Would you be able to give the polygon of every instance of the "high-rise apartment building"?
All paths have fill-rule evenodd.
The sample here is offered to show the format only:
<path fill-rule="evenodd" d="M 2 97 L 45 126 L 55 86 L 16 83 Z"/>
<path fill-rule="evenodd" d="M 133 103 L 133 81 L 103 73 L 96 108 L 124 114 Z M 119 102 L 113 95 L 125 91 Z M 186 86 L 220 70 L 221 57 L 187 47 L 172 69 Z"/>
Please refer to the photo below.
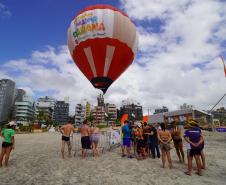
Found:
<path fill-rule="evenodd" d="M 82 124 L 82 122 L 86 119 L 88 119 L 91 115 L 91 106 L 89 102 L 85 99 L 81 102 L 82 103 L 77 104 L 75 108 L 75 124 L 78 125 Z"/>
<path fill-rule="evenodd" d="M 128 103 L 130 104 L 125 104 L 125 102 L 121 108 L 120 106 L 120 117 L 119 115 L 120 119 L 124 114 L 128 114 L 128 119 L 133 121 L 138 120 L 142 120 L 143 118 L 143 113 L 142 106 L 138 104 L 132 103 L 133 104 Z"/>
<path fill-rule="evenodd" d="M 23 101 L 23 97 L 26 93 L 25 90 L 21 89 L 16 89 L 15 91 L 14 102 L 19 102 Z"/>
<path fill-rule="evenodd" d="M 112 104 L 108 103 L 106 104 L 105 105 L 106 119 L 108 124 L 110 124 L 115 123 L 115 122 L 117 118 L 117 109 L 115 104 Z"/>
<path fill-rule="evenodd" d="M 32 123 L 34 122 L 35 108 L 35 101 L 30 96 L 24 95 L 21 101 L 16 101 L 15 104 L 15 118 L 18 124 L 19 123 L 25 125 L 25 124 Z"/>
<path fill-rule="evenodd" d="M 97 103 L 98 106 L 104 106 L 102 107 L 106 106 L 104 104 L 104 98 L 102 94 L 101 94 L 97 97 L 97 101 L 98 105 Z"/>
<path fill-rule="evenodd" d="M 85 118 L 86 110 L 86 108 L 84 104 L 80 103 L 81 104 L 77 104 L 75 108 L 75 125 L 81 125 Z"/>
<path fill-rule="evenodd" d="M 92 115 L 93 113 L 94 121 L 96 124 L 103 124 L 107 123 L 105 121 L 105 107 L 103 106 L 95 106 Z"/>
<path fill-rule="evenodd" d="M 42 115 L 43 114 L 47 117 L 49 118 L 47 119 L 52 119 L 53 117 L 53 113 L 55 104 L 57 100 L 51 97 L 46 96 L 43 98 L 39 98 L 37 103 L 36 104 L 36 115 L 39 115 L 42 111 Z"/>
<path fill-rule="evenodd" d="M 16 108 L 15 103 L 18 102 L 22 102 L 23 100 L 23 96 L 27 93 L 22 89 L 16 89 L 14 95 L 13 105 L 11 113 L 13 119 L 16 119 Z"/>
<path fill-rule="evenodd" d="M 86 104 L 86 108 L 85 117 L 86 119 L 90 116 L 91 112 L 91 106 L 89 102 L 87 100 Z"/>
<path fill-rule="evenodd" d="M 56 124 L 61 125 L 67 122 L 68 121 L 69 113 L 69 103 L 67 103 L 64 101 L 58 101 L 55 103 L 53 117 L 53 122 Z"/>
<path fill-rule="evenodd" d="M 0 123 L 3 122 L 7 122 L 7 119 L 8 121 L 10 115 L 10 111 L 12 111 L 14 97 L 15 89 L 15 82 L 9 79 L 1 79 L 0 82 Z"/>

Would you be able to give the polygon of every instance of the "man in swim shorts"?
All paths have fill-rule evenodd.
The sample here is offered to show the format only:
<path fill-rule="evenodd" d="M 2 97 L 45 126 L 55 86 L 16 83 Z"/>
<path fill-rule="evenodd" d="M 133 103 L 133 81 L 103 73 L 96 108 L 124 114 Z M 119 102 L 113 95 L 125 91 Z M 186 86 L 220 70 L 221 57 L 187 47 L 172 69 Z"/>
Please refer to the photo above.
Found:
<path fill-rule="evenodd" d="M 89 126 L 88 125 L 87 120 L 84 120 L 83 123 L 80 128 L 81 137 L 82 153 L 82 157 L 85 158 L 87 154 L 87 149 L 91 149 L 91 143 L 90 139 L 91 131 Z"/>
<path fill-rule="evenodd" d="M 70 137 L 71 133 L 75 131 L 75 129 L 73 125 L 72 126 L 72 121 L 70 118 L 67 123 L 63 126 L 60 129 L 61 134 L 62 132 L 62 145 L 61 149 L 62 157 L 64 160 L 64 155 L 65 143 L 67 144 L 68 148 L 68 157 L 71 157 L 71 153 L 72 147 L 70 141 Z"/>
<path fill-rule="evenodd" d="M 131 143 L 131 131 L 129 127 L 129 122 L 126 120 L 124 123 L 123 128 L 122 126 L 123 140 L 122 152 L 123 151 L 122 157 L 125 157 L 126 156 L 125 151 L 126 148 L 127 156 L 129 158 L 134 158 L 130 155 Z"/>
<path fill-rule="evenodd" d="M 190 123 L 188 124 L 192 127 L 191 128 L 185 131 L 184 136 L 185 140 L 190 144 L 191 148 L 190 153 L 188 159 L 188 171 L 184 174 L 191 176 L 192 168 L 192 161 L 194 156 L 197 166 L 197 174 L 201 176 L 201 164 L 200 159 L 201 153 L 203 146 L 203 139 L 202 135 L 201 130 L 198 126 L 197 121 L 193 120 L 192 120 L 188 122 Z"/>

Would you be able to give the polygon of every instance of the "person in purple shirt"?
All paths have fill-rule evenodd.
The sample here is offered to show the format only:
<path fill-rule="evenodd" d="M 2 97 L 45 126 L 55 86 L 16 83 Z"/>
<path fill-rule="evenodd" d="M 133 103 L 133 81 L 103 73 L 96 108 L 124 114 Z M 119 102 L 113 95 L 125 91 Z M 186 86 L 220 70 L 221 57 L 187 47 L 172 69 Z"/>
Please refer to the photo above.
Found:
<path fill-rule="evenodd" d="M 201 163 L 200 159 L 201 153 L 203 146 L 203 139 L 201 129 L 198 127 L 197 122 L 198 121 L 192 120 L 188 122 L 190 127 L 189 129 L 185 131 L 184 136 L 185 140 L 190 144 L 191 148 L 190 153 L 188 157 L 188 171 L 184 173 L 186 174 L 190 176 L 191 176 L 192 168 L 192 161 L 194 156 L 197 166 L 197 174 L 201 176 Z"/>

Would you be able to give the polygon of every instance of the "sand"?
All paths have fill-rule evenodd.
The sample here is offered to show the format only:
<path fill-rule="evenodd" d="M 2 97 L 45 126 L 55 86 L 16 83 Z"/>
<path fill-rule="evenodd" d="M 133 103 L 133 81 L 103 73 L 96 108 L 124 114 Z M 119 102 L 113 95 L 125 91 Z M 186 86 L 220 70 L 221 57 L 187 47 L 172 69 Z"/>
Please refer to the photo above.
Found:
<path fill-rule="evenodd" d="M 199 176 L 194 173 L 191 177 L 184 175 L 184 171 L 186 171 L 187 166 L 178 162 L 174 149 L 171 150 L 174 168 L 171 170 L 168 168 L 165 169 L 161 168 L 161 159 L 151 159 L 151 158 L 141 161 L 134 159 L 121 158 L 120 148 L 117 148 L 110 152 L 106 152 L 99 157 L 94 158 L 90 155 L 85 160 L 78 156 L 71 158 L 61 159 L 60 154 L 60 133 L 48 133 L 24 134 L 16 135 L 16 146 L 11 156 L 9 167 L 0 169 L 0 185 L 70 185 L 74 184 L 85 185 L 100 185 L 104 184 L 109 185 L 125 185 L 129 184 L 150 185 L 158 185 L 162 184 L 175 185 L 188 185 L 192 184 L 199 185 L 221 185 L 226 184 L 226 143 L 225 134 L 207 132 L 205 133 L 206 141 L 205 150 L 208 170 L 205 170 L 202 177 Z"/>

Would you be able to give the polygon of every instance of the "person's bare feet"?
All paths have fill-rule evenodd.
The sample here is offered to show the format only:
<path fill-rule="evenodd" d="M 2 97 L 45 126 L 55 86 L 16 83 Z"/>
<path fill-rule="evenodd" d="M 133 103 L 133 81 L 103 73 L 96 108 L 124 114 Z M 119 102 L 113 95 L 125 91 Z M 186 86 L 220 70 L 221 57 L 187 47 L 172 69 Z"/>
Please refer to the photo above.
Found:
<path fill-rule="evenodd" d="M 187 175 L 190 176 L 191 176 L 191 172 L 187 171 L 183 173 Z"/>
<path fill-rule="evenodd" d="M 202 176 L 202 173 L 197 171 L 196 174 L 200 176 Z"/>

